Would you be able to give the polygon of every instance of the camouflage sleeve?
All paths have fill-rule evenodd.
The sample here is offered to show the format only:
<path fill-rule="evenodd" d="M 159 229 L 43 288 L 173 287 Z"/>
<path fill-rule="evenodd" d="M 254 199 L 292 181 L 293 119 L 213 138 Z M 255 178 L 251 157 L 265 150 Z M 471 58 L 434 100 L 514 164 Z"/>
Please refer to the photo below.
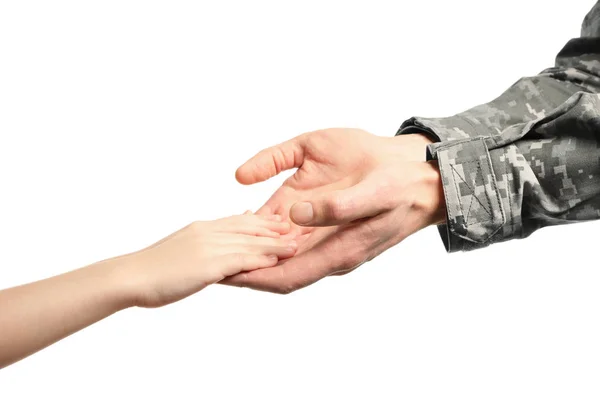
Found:
<path fill-rule="evenodd" d="M 557 55 L 555 66 L 542 71 L 539 75 L 520 79 L 495 100 L 448 118 L 411 118 L 403 123 L 396 135 L 425 131 L 438 141 L 428 146 L 427 156 L 429 160 L 437 160 L 441 174 L 447 209 L 447 221 L 438 227 L 448 252 L 477 249 L 494 243 L 528 236 L 537 229 L 548 226 L 600 218 L 600 0 L 584 19 L 580 38 L 570 40 Z"/>

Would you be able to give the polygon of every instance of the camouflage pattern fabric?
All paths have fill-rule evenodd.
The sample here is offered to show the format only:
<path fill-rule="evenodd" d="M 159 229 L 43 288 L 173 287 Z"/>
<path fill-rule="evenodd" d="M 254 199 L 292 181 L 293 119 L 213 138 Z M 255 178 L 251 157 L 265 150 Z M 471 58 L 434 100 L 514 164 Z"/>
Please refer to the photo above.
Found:
<path fill-rule="evenodd" d="M 547 226 L 591 220 L 600 218 L 600 0 L 585 17 L 581 31 L 581 37 L 570 40 L 557 55 L 555 66 L 545 70 L 536 76 L 520 79 L 495 100 L 448 118 L 424 118 L 414 117 L 404 122 L 396 134 L 426 132 L 437 140 L 427 148 L 427 160 L 437 160 L 441 174 L 447 209 L 447 222 L 438 227 L 447 251 L 451 252 L 471 250 L 484 247 L 494 243 L 528 236 L 537 229 Z"/>

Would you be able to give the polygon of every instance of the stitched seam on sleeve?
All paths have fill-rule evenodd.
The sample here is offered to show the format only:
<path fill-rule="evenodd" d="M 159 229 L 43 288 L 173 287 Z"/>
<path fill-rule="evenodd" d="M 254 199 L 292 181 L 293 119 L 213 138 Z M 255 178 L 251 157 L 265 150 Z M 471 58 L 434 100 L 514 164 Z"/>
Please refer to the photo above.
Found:
<path fill-rule="evenodd" d="M 456 197 L 457 197 L 460 208 L 464 215 L 464 210 L 461 199 L 459 188 L 457 182 L 456 176 L 460 177 L 453 164 L 449 163 L 451 169 L 452 179 L 453 180 L 456 191 Z"/>
<path fill-rule="evenodd" d="M 478 170 L 481 175 L 484 182 L 483 183 L 483 188 L 484 192 L 487 202 L 489 210 L 490 211 L 486 210 L 492 221 L 493 221 L 493 215 L 492 208 L 489 196 L 489 194 L 485 187 L 485 177 L 483 176 L 483 172 L 481 166 L 481 162 L 478 158 L 477 162 Z M 489 177 L 490 181 L 494 181 L 493 180 L 491 176 Z M 481 203 L 481 202 L 477 196 L 476 195 L 477 200 Z M 473 194 L 475 197 L 475 190 L 473 190 Z"/>
<path fill-rule="evenodd" d="M 491 237 L 502 228 L 506 221 L 506 217 L 503 210 L 502 205 L 500 201 L 500 196 L 497 185 L 496 180 L 491 161 L 490 157 L 489 150 L 487 150 L 485 155 L 487 159 L 486 160 L 490 169 L 490 179 L 493 190 L 496 195 L 496 199 L 498 204 L 498 211 L 501 217 L 501 221 L 498 225 L 500 226 L 496 229 L 488 236 Z M 490 204 L 490 210 L 492 209 Z M 487 191 L 486 194 L 487 196 Z M 488 200 L 489 202 L 489 197 Z M 492 218 L 493 220 L 493 215 Z"/>
<path fill-rule="evenodd" d="M 512 204 L 511 195 L 510 181 L 508 177 L 508 152 L 505 146 L 503 149 L 505 160 L 504 167 L 505 165 L 505 171 L 504 175 L 506 180 L 506 188 L 508 200 L 509 209 L 510 217 L 510 234 L 513 235 L 514 233 L 514 217 Z"/>

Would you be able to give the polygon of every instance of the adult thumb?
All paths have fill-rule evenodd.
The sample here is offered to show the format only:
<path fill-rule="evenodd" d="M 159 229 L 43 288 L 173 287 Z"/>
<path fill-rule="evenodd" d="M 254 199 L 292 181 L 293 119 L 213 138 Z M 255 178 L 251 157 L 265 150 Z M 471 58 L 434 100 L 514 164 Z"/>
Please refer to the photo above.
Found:
<path fill-rule="evenodd" d="M 362 182 L 349 188 L 341 190 L 336 190 L 318 195 L 314 197 L 294 204 L 290 210 L 290 217 L 293 222 L 299 225 L 308 226 L 329 226 L 345 224 L 360 219 L 374 216 L 384 211 L 381 200 L 376 197 L 376 188 L 369 184 Z"/>

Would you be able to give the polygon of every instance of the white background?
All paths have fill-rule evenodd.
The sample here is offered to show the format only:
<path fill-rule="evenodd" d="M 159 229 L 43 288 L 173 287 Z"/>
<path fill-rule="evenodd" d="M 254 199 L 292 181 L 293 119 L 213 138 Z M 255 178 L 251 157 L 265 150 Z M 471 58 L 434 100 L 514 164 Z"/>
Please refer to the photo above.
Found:
<path fill-rule="evenodd" d="M 145 246 L 196 219 L 211 219 L 258 208 L 285 177 L 252 187 L 239 186 L 233 178 L 236 167 L 259 150 L 308 130 L 334 126 L 361 127 L 379 135 L 393 135 L 401 122 L 411 116 L 446 116 L 492 99 L 521 76 L 532 75 L 549 66 L 566 41 L 579 33 L 580 22 L 594 1 L 574 1 L 553 5 L 546 1 L 417 1 L 188 2 L 178 1 L 0 1 L 0 287 L 7 287 L 46 277 Z M 413 399 L 591 399 L 600 396 L 600 296 L 597 252 L 598 222 L 539 230 L 532 237 L 469 253 L 447 255 L 435 229 L 422 231 L 346 277 L 329 278 L 287 297 L 216 285 L 182 302 L 157 310 L 128 309 L 0 372 L 0 399 L 123 399 L 127 398 L 212 399 L 400 398 Z"/>

